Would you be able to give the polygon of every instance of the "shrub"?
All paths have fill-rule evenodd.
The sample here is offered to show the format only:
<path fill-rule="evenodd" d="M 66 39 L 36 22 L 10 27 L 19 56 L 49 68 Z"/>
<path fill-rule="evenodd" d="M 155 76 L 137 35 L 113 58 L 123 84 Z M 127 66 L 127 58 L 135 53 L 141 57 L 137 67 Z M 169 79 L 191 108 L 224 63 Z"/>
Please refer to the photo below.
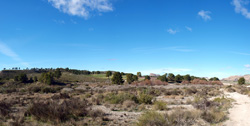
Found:
<path fill-rule="evenodd" d="M 154 108 L 156 110 L 165 110 L 168 108 L 166 107 L 167 105 L 168 104 L 162 101 L 157 101 L 155 102 L 154 103 L 153 109 Z"/>
<path fill-rule="evenodd" d="M 144 93 L 140 93 L 138 97 L 138 100 L 141 105 L 143 103 L 148 104 L 152 104 L 152 99 L 154 98 L 150 95 Z"/>
<path fill-rule="evenodd" d="M 74 118 L 76 118 L 80 116 L 86 116 L 88 111 L 86 110 L 87 106 L 87 102 L 85 101 L 81 101 L 78 99 L 69 99 L 71 100 L 66 100 L 61 103 L 61 104 L 57 101 L 51 101 L 46 103 L 44 102 L 34 102 L 32 106 L 28 108 L 26 115 L 31 115 L 35 117 L 35 119 L 43 121 L 48 121 L 58 124 L 62 122 L 66 121 L 73 117 Z"/>
<path fill-rule="evenodd" d="M 195 111 L 197 110 L 191 111 L 186 111 L 182 110 L 179 108 L 178 108 L 175 110 L 170 114 L 161 114 L 153 111 L 149 111 L 141 115 L 138 120 L 137 126 L 185 126 L 194 125 L 196 121 L 200 116 L 200 111 Z"/>
<path fill-rule="evenodd" d="M 245 78 L 243 77 L 238 80 L 238 84 L 241 85 L 245 84 Z"/>
<path fill-rule="evenodd" d="M 134 80 L 135 81 L 133 77 L 135 75 L 131 74 L 127 74 L 126 76 L 127 80 L 127 83 L 131 84 Z M 137 77 L 137 76 L 136 75 L 136 77 Z"/>
<path fill-rule="evenodd" d="M 165 119 L 163 115 L 153 111 L 149 111 L 145 113 L 140 116 L 138 120 L 137 126 L 169 126 L 166 119 Z"/>
<path fill-rule="evenodd" d="M 124 83 L 124 79 L 123 81 L 122 76 L 120 72 L 115 72 L 112 78 L 113 79 L 111 79 L 113 84 L 118 84 L 119 85 Z"/>
<path fill-rule="evenodd" d="M 205 111 L 202 115 L 201 117 L 205 120 L 210 123 L 218 123 L 223 121 L 226 120 L 226 114 L 224 112 L 220 111 L 217 111 L 213 110 L 211 111 Z"/>
<path fill-rule="evenodd" d="M 8 103 L 4 101 L 0 101 L 0 116 L 2 117 L 4 117 L 8 116 L 11 111 L 11 104 Z"/>
<path fill-rule="evenodd" d="M 51 72 L 47 72 L 49 73 L 42 73 L 41 77 L 39 79 L 40 82 L 50 85 L 53 84 L 54 80 L 54 74 Z"/>
<path fill-rule="evenodd" d="M 147 75 L 147 77 L 146 75 L 144 80 L 150 80 L 151 79 L 150 76 Z"/>
<path fill-rule="evenodd" d="M 137 102 L 138 102 L 137 97 L 135 95 L 127 93 L 120 93 L 118 94 L 114 93 L 110 93 L 106 95 L 104 99 L 106 99 L 104 100 L 112 104 L 121 104 L 125 101 L 127 100 L 131 100 Z"/>

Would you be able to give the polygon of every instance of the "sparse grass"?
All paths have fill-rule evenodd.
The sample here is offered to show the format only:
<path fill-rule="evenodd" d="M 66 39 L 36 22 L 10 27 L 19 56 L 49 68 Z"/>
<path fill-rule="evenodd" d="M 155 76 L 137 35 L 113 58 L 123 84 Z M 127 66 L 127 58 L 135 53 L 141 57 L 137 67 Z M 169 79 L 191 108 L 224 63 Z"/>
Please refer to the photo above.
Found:
<path fill-rule="evenodd" d="M 177 108 L 170 114 L 161 114 L 154 111 L 149 111 L 141 115 L 142 116 L 138 119 L 137 126 L 182 126 L 186 125 L 187 126 L 195 124 L 196 120 L 199 119 L 200 115 L 200 111 L 186 111 L 179 108 Z"/>
<path fill-rule="evenodd" d="M 38 121 L 39 120 L 46 122 L 49 121 L 55 124 L 60 124 L 58 123 L 64 122 L 70 119 L 71 118 L 77 118 L 81 116 L 86 116 L 87 114 L 87 102 L 85 101 L 81 101 L 78 99 L 71 99 L 69 100 L 65 100 L 61 103 L 57 102 L 59 101 L 40 102 L 33 103 L 33 105 L 28 109 L 27 114 L 27 115 L 31 115 L 35 117 Z"/>
<path fill-rule="evenodd" d="M 155 101 L 154 104 L 153 108 L 155 109 L 153 110 L 162 110 L 160 111 L 165 110 L 167 109 L 167 103 L 166 103 L 162 101 Z"/>

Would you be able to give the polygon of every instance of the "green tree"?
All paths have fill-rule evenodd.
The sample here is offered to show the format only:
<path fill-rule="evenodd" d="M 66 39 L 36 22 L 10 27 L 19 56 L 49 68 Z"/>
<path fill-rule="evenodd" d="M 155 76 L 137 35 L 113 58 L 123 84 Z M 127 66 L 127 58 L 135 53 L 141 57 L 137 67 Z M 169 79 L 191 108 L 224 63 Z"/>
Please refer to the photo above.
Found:
<path fill-rule="evenodd" d="M 128 83 L 131 84 L 134 80 L 133 76 L 135 75 L 131 74 L 127 74 L 126 77 Z"/>
<path fill-rule="evenodd" d="M 146 75 L 145 78 L 145 80 L 150 80 L 151 79 L 150 76 Z"/>
<path fill-rule="evenodd" d="M 184 76 L 184 80 L 187 81 L 191 81 L 192 78 L 190 78 L 192 77 L 188 74 Z"/>
<path fill-rule="evenodd" d="M 112 76 L 112 72 L 111 71 L 107 71 L 106 73 L 106 77 L 110 78 L 108 77 Z"/>
<path fill-rule="evenodd" d="M 35 81 L 33 82 L 37 82 L 38 80 L 37 76 L 35 76 L 33 80 Z"/>
<path fill-rule="evenodd" d="M 102 72 L 98 71 L 97 70 L 96 74 L 100 74 Z"/>
<path fill-rule="evenodd" d="M 133 75 L 133 79 L 134 81 L 138 81 L 138 76 L 137 75 Z"/>
<path fill-rule="evenodd" d="M 62 74 L 59 68 L 58 67 L 54 73 L 54 75 L 58 80 L 60 78 Z"/>
<path fill-rule="evenodd" d="M 167 74 L 165 74 L 163 75 L 158 77 L 157 79 L 161 80 L 163 82 L 168 82 Z"/>
<path fill-rule="evenodd" d="M 238 84 L 241 85 L 245 84 L 245 79 L 246 78 L 242 77 L 238 80 Z"/>
<path fill-rule="evenodd" d="M 122 74 L 119 72 L 115 72 L 111 80 L 113 84 L 117 84 L 120 85 L 124 83 L 124 80 L 122 78 Z"/>
<path fill-rule="evenodd" d="M 175 80 L 177 83 L 181 83 L 182 81 L 182 76 L 178 74 L 178 75 L 175 76 Z"/>
<path fill-rule="evenodd" d="M 211 78 L 210 77 L 209 81 L 219 81 L 219 78 L 215 77 Z"/>
<path fill-rule="evenodd" d="M 168 76 L 168 81 L 173 82 L 175 81 L 175 75 L 173 73 L 169 73 Z"/>
<path fill-rule="evenodd" d="M 42 73 L 42 74 L 39 80 L 40 82 L 50 85 L 54 83 L 54 76 L 52 72 L 47 72 L 49 73 Z"/>
<path fill-rule="evenodd" d="M 18 81 L 22 82 L 23 83 L 27 83 L 28 82 L 28 78 L 26 74 L 23 73 L 18 76 Z"/>
<path fill-rule="evenodd" d="M 141 77 L 141 72 L 137 72 L 137 76 L 140 77 Z"/>
<path fill-rule="evenodd" d="M 33 77 L 30 77 L 29 82 L 32 83 L 34 82 Z"/>

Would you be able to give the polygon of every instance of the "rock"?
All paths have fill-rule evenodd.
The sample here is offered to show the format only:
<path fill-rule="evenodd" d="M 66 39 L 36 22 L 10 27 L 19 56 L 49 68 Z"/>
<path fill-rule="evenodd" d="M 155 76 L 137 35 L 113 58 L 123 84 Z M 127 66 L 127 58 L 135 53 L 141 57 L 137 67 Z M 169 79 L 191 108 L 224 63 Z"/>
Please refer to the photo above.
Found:
<path fill-rule="evenodd" d="M 60 90 L 62 91 L 60 92 L 64 93 L 73 92 L 75 90 L 71 88 L 64 88 Z"/>

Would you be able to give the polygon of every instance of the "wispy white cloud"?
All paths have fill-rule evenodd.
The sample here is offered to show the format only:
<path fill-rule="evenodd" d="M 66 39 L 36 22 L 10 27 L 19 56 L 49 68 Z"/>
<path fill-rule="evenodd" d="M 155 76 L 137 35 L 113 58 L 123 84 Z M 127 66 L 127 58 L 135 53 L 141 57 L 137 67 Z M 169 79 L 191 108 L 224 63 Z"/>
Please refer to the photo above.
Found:
<path fill-rule="evenodd" d="M 23 62 L 21 58 L 12 50 L 5 44 L 1 42 L 0 43 L 0 53 L 2 53 L 2 54 L 12 58 L 13 60 L 17 61 L 22 64 L 22 65 L 27 67 L 28 66 L 30 65 L 26 62 Z"/>
<path fill-rule="evenodd" d="M 53 21 L 58 24 L 65 24 L 65 21 L 63 20 L 56 20 L 54 19 Z"/>
<path fill-rule="evenodd" d="M 235 11 L 236 13 L 240 13 L 245 17 L 249 19 L 250 19 L 250 12 L 248 10 L 245 6 L 249 4 L 249 1 L 247 0 L 233 0 L 232 3 L 235 7 Z"/>
<path fill-rule="evenodd" d="M 175 51 L 182 52 L 193 52 L 194 50 L 183 47 L 169 47 L 165 49 Z"/>
<path fill-rule="evenodd" d="M 192 28 L 191 28 L 187 26 L 185 27 L 188 31 L 192 32 Z"/>
<path fill-rule="evenodd" d="M 167 32 L 174 35 L 175 34 L 179 31 L 175 30 L 174 30 L 171 28 L 167 30 Z"/>
<path fill-rule="evenodd" d="M 248 53 L 236 52 L 230 52 L 232 53 L 241 55 L 250 56 L 250 54 Z"/>
<path fill-rule="evenodd" d="M 244 65 L 246 68 L 250 68 L 250 65 L 248 64 Z"/>
<path fill-rule="evenodd" d="M 245 67 L 247 71 L 250 71 L 250 64 L 247 64 L 243 66 Z"/>
<path fill-rule="evenodd" d="M 141 71 L 143 75 L 149 75 L 150 73 L 159 74 L 170 73 L 174 73 L 181 74 L 187 72 L 192 71 L 192 69 L 180 68 L 160 68 L 162 69 L 157 69 L 147 70 Z"/>
<path fill-rule="evenodd" d="M 132 51 L 139 52 L 151 53 L 155 53 L 161 51 L 170 51 L 185 52 L 194 52 L 195 50 L 184 47 L 178 46 L 174 46 L 170 47 L 145 47 L 133 48 Z"/>
<path fill-rule="evenodd" d="M 72 19 L 70 20 L 73 24 L 77 24 L 78 23 L 74 20 Z"/>
<path fill-rule="evenodd" d="M 82 17 L 86 19 L 90 16 L 90 12 L 95 12 L 95 11 L 99 13 L 104 12 L 113 11 L 113 8 L 111 2 L 110 4 L 110 0 L 48 0 L 48 2 L 52 4 L 52 6 L 61 11 L 70 15 Z"/>
<path fill-rule="evenodd" d="M 206 11 L 202 10 L 198 12 L 198 14 L 201 18 L 202 16 L 202 19 L 206 21 L 211 20 L 211 15 L 210 17 L 211 12 L 210 11 Z"/>

